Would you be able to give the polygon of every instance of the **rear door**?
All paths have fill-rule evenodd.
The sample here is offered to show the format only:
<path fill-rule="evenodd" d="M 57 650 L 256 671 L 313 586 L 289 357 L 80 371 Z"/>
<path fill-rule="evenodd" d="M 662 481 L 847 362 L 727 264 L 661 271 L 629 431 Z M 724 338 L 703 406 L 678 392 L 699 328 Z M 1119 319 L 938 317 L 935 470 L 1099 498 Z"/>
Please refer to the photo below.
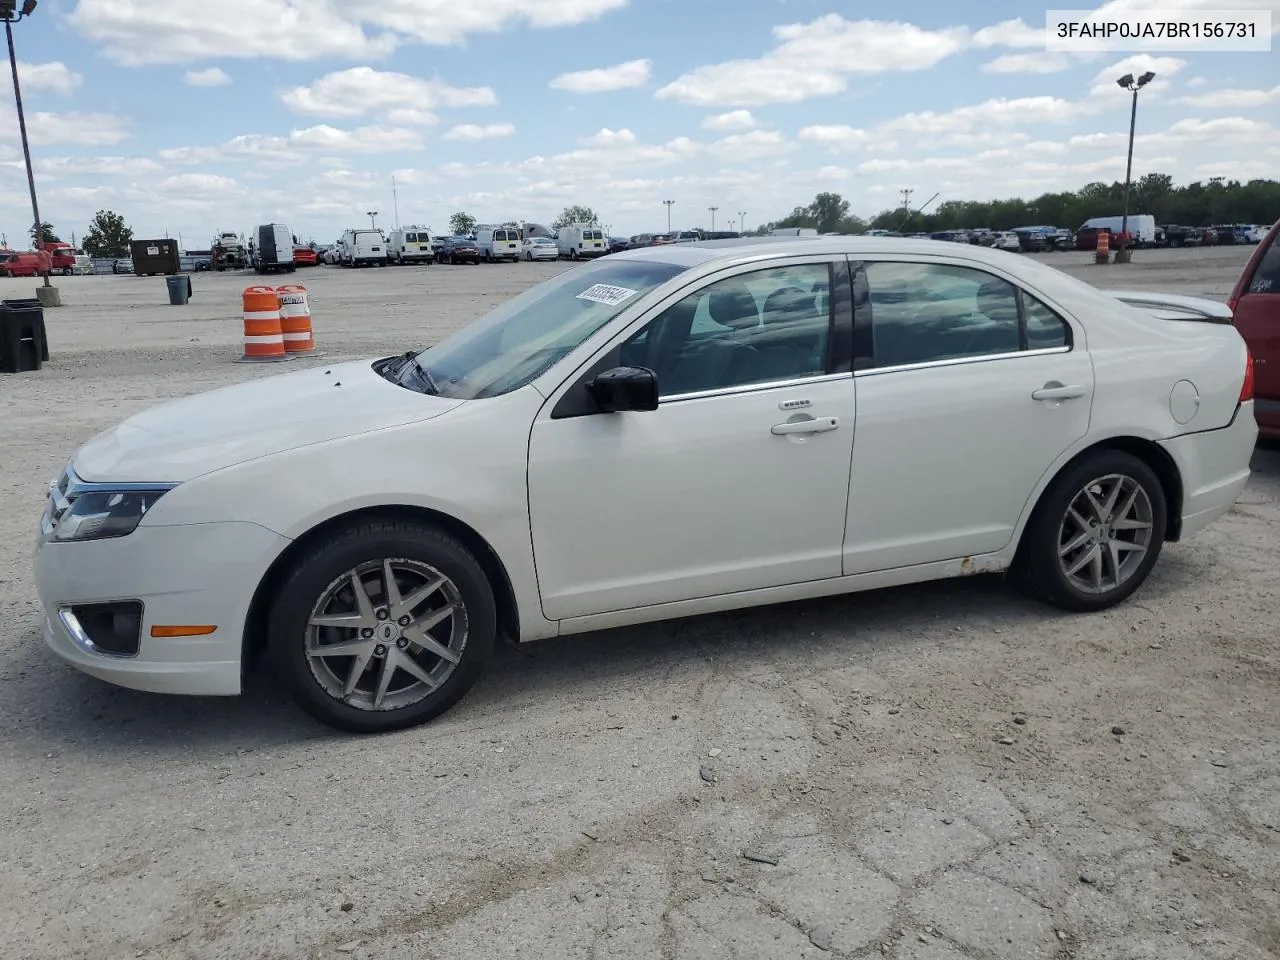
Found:
<path fill-rule="evenodd" d="M 855 267 L 855 379 L 858 409 L 843 563 L 844 576 L 997 552 L 1008 544 L 1026 502 L 1046 470 L 1088 430 L 1095 375 L 1079 328 L 1045 300 L 972 263 L 905 256 L 866 262 Z"/>
<path fill-rule="evenodd" d="M 1249 347 L 1254 359 L 1255 381 L 1255 412 L 1261 426 L 1270 430 L 1280 429 L 1280 222 L 1277 222 L 1254 255 L 1241 278 L 1235 293 L 1234 323 Z"/>

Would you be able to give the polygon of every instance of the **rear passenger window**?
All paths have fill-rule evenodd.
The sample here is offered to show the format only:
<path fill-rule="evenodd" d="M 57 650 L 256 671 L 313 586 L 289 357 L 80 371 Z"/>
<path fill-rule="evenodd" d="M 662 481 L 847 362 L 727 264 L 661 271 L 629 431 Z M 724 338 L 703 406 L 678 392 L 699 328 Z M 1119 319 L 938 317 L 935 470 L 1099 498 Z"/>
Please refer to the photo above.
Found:
<path fill-rule="evenodd" d="M 1022 298 L 1027 337 L 1027 348 L 1032 350 L 1071 346 L 1070 329 L 1066 322 L 1047 306 L 1031 295 L 1023 291 Z"/>
<path fill-rule="evenodd" d="M 894 366 L 1017 352 L 1020 348 L 1019 312 L 1015 287 L 1006 281 L 974 269 L 935 264 L 887 262 L 868 262 L 865 266 L 871 306 L 873 345 L 876 366 Z"/>

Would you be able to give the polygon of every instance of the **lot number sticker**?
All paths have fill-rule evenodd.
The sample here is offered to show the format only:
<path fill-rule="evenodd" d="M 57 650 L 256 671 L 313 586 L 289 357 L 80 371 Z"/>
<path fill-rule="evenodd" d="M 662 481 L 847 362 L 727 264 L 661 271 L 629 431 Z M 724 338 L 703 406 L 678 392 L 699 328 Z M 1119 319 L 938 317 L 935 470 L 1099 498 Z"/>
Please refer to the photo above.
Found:
<path fill-rule="evenodd" d="M 606 284 L 595 284 L 578 294 L 576 298 L 614 306 L 619 305 L 636 294 L 637 290 Z"/>

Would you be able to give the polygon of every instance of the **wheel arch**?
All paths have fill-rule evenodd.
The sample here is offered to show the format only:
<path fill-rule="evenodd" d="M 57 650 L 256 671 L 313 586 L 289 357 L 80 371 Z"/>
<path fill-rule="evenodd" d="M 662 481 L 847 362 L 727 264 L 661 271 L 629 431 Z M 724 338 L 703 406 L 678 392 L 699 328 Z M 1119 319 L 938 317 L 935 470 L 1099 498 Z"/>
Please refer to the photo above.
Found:
<path fill-rule="evenodd" d="M 285 576 L 294 558 L 334 530 L 354 523 L 378 518 L 419 520 L 439 527 L 468 547 L 490 581 L 495 597 L 499 630 L 514 641 L 520 637 L 519 610 L 511 580 L 503 562 L 487 540 L 466 523 L 444 512 L 415 505 L 393 504 L 359 508 L 324 520 L 291 542 L 270 565 L 255 588 L 246 617 L 242 640 L 242 679 L 265 649 L 272 596 L 276 587 Z"/>
<path fill-rule="evenodd" d="M 1023 537 L 1056 479 L 1084 458 L 1101 451 L 1113 450 L 1128 453 L 1145 463 L 1156 475 L 1166 497 L 1166 542 L 1177 542 L 1181 535 L 1181 521 L 1184 492 L 1181 474 L 1175 462 L 1168 452 L 1155 441 L 1135 436 L 1122 435 L 1099 440 L 1076 453 L 1058 467 L 1043 485 L 1037 495 L 1033 507 L 1027 512 L 1018 535 L 1018 548 L 1020 552 Z"/>

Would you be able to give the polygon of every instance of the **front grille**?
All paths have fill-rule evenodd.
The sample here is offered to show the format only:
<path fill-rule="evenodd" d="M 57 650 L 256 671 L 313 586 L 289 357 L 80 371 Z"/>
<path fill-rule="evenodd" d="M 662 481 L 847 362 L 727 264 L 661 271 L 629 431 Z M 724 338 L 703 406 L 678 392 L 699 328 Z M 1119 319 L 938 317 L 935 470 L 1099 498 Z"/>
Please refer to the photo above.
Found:
<path fill-rule="evenodd" d="M 139 600 L 74 605 L 69 608 L 69 612 L 82 633 L 96 651 L 115 656 L 136 656 L 139 652 L 143 611 L 143 605 Z"/>

